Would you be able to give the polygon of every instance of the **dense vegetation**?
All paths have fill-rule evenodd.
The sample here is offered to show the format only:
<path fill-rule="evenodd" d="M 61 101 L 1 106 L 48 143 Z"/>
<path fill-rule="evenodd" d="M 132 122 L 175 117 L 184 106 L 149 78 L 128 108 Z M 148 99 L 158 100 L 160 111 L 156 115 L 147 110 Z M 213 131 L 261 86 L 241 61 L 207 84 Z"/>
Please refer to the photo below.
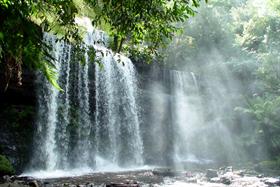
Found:
<path fill-rule="evenodd" d="M 211 76 L 212 80 L 219 76 L 223 76 L 222 84 L 226 87 L 227 99 L 230 102 L 221 110 L 225 111 L 222 119 L 231 131 L 237 134 L 236 141 L 251 155 L 250 160 L 254 160 L 258 161 L 268 159 L 273 160 L 260 163 L 260 167 L 279 168 L 280 148 L 280 114 L 279 116 L 280 108 L 280 42 L 280 2 L 271 0 L 265 1 L 250 0 L 238 1 L 215 0 L 210 2 L 208 6 L 203 6 L 196 17 L 185 24 L 184 34 L 175 38 L 173 43 L 169 48 L 166 60 L 166 65 L 176 69 L 185 69 L 203 77 Z M 211 109 L 204 111 L 209 113 Z M 258 152 L 262 152 L 261 156 Z"/>
<path fill-rule="evenodd" d="M 59 26 L 67 29 L 65 37 L 73 36 L 75 31 L 74 27 L 74 16 L 77 11 L 72 1 L 50 1 L 46 2 L 42 1 L 24 1 L 2 0 L 0 2 L 0 9 L 1 13 L 0 20 L 0 57 L 2 64 L 1 70 L 5 73 L 3 84 L 5 90 L 7 89 L 10 81 L 13 77 L 16 79 L 18 85 L 22 85 L 22 67 L 23 65 L 31 69 L 38 69 L 43 72 L 51 83 L 57 87 L 54 69 L 56 69 L 51 61 L 46 60 L 45 56 L 48 56 L 48 46 L 45 45 L 43 41 L 43 31 L 48 31 L 53 29 L 54 25 L 59 25 Z"/>
<path fill-rule="evenodd" d="M 253 158 L 257 162 L 262 161 L 259 166 L 274 169 L 280 168 L 280 39 L 280 2 L 273 0 L 213 0 L 207 5 L 199 9 L 199 14 L 193 19 L 182 24 L 177 22 L 183 22 L 196 13 L 196 9 L 201 2 L 197 0 L 188 1 L 182 0 L 175 1 L 161 0 L 146 1 L 132 0 L 113 1 L 105 0 L 100 1 L 94 0 L 50 0 L 46 1 L 0 0 L 0 71 L 4 76 L 1 90 L 7 90 L 11 79 L 16 79 L 18 86 L 22 84 L 22 67 L 43 72 L 51 83 L 57 88 L 54 60 L 48 53 L 49 47 L 43 41 L 43 32 L 51 32 L 57 35 L 59 39 L 67 40 L 78 47 L 81 41 L 79 27 L 75 22 L 75 16 L 87 16 L 91 19 L 94 26 L 104 29 L 112 36 L 111 47 L 115 52 L 124 52 L 135 57 L 144 57 L 149 62 L 154 58 L 167 53 L 166 66 L 176 69 L 184 69 L 202 76 L 207 70 L 209 76 L 215 77 L 219 73 L 224 70 L 224 78 L 230 79 L 232 84 L 227 86 L 237 86 L 230 89 L 227 96 L 230 102 L 224 109 L 233 116 L 226 115 L 221 119 L 236 135 L 236 140 Z M 0 172 L 14 173 L 7 159 L 0 155 Z M 183 26 L 184 34 L 175 37 L 167 52 L 159 53 L 180 29 Z M 205 115 L 211 116 L 211 109 L 205 109 Z M 18 122 L 10 127 L 15 128 L 22 122 Z M 259 155 L 260 149 L 263 154 Z"/>
<path fill-rule="evenodd" d="M 145 49 L 149 57 L 156 53 L 157 49 L 178 30 L 172 22 L 183 21 L 195 13 L 193 9 L 199 6 L 199 0 L 185 1 L 181 0 L 177 1 L 158 0 L 148 1 L 129 0 L 119 1 L 109 1 L 105 0 L 101 1 L 89 0 L 82 1 L 66 0 L 35 1 L 35 0 L 24 1 L 12 0 L 0 0 L 0 7 L 1 14 L 0 19 L 0 57 L 2 64 L 1 68 L 5 74 L 4 79 L 4 91 L 8 88 L 10 80 L 14 77 L 20 86 L 22 83 L 22 65 L 32 69 L 37 69 L 41 70 L 55 87 L 60 88 L 56 81 L 55 67 L 52 58 L 45 58 L 46 56 L 51 57 L 48 53 L 48 47 L 43 41 L 43 32 L 50 32 L 59 33 L 63 39 L 73 42 L 79 41 L 78 27 L 75 23 L 75 16 L 90 16 L 95 27 L 107 27 L 114 39 L 112 48 L 116 51 L 120 52 L 124 43 L 134 47 L 139 51 L 139 44 Z"/>
<path fill-rule="evenodd" d="M 102 29 L 109 33 L 112 39 L 111 46 L 112 50 L 129 54 L 140 54 L 150 61 L 156 55 L 158 50 L 166 44 L 179 29 L 173 23 L 184 21 L 195 14 L 195 9 L 200 5 L 200 0 L 184 1 L 153 0 L 149 1 L 129 0 L 117 1 L 73 0 L 50 0 L 46 1 L 28 0 L 0 0 L 0 100 L 3 100 L 2 95 L 3 90 L 8 97 L 13 97 L 8 88 L 14 88 L 14 82 L 19 87 L 24 83 L 23 76 L 23 72 L 27 69 L 33 72 L 38 70 L 46 76 L 50 83 L 58 89 L 61 89 L 57 82 L 56 61 L 49 53 L 51 47 L 44 42 L 44 32 L 49 32 L 56 35 L 57 39 L 71 42 L 73 47 L 77 49 L 77 53 L 82 53 L 86 50 L 92 50 L 92 48 L 86 49 L 82 48 L 82 39 L 83 29 L 75 22 L 75 18 L 86 16 L 90 18 L 94 26 Z M 26 158 L 30 151 L 28 146 L 32 140 L 34 127 L 33 121 L 34 117 L 34 113 L 30 112 L 29 107 L 32 111 L 36 108 L 30 103 L 36 103 L 27 101 L 30 106 L 25 106 L 22 102 L 12 105 L 8 100 L 0 105 L 1 109 L 0 116 L 0 127 L 1 133 L 5 134 L 5 137 L 1 137 L 0 154 L 8 155 L 10 160 L 19 173 L 22 169 L 22 165 L 27 162 Z M 0 156 L 0 175 L 15 173 L 10 163 L 5 157 Z M 83 61 L 84 55 L 77 55 L 78 61 Z M 8 146 L 9 142 L 12 145 L 17 145 L 16 148 Z M 16 159 L 20 157 L 20 161 Z"/>
<path fill-rule="evenodd" d="M 14 171 L 13 167 L 10 162 L 5 156 L 1 155 L 0 156 L 0 176 L 2 176 L 6 174 L 9 174 L 10 175 L 15 173 L 15 169 Z"/>
<path fill-rule="evenodd" d="M 0 145 L 0 158 L 2 154 L 3 156 L 0 160 L 0 175 L 13 174 L 16 172 L 20 172 L 24 169 L 25 165 L 29 160 L 29 156 L 32 149 L 31 145 L 33 140 L 33 133 L 35 129 L 34 121 L 35 111 L 35 107 L 31 105 L 16 105 L 5 103 L 1 103 L 0 108 L 0 130 L 1 134 Z M 4 155 L 9 159 L 4 158 Z M 13 166 L 12 168 L 11 163 Z"/>

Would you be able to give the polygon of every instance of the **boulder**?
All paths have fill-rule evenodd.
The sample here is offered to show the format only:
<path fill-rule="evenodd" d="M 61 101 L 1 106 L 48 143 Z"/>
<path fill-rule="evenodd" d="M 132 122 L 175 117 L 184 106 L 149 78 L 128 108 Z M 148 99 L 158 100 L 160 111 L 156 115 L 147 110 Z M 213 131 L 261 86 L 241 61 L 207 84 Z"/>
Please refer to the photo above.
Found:
<path fill-rule="evenodd" d="M 242 177 L 246 176 L 245 175 L 245 171 L 244 170 L 240 170 L 233 173 L 237 175 L 239 176 Z"/>
<path fill-rule="evenodd" d="M 264 183 L 270 186 L 280 186 L 280 179 L 276 178 L 266 178 L 264 181 Z"/>
<path fill-rule="evenodd" d="M 37 181 L 35 180 L 31 181 L 27 184 L 31 187 L 39 187 L 39 185 Z"/>
<path fill-rule="evenodd" d="M 211 178 L 209 181 L 209 182 L 214 183 L 221 183 L 221 179 L 218 177 L 213 177 L 215 178 Z"/>
<path fill-rule="evenodd" d="M 6 175 L 2 176 L 4 177 L 0 177 L 0 184 L 3 183 L 11 182 L 10 176 Z"/>
<path fill-rule="evenodd" d="M 233 167 L 231 166 L 229 166 L 225 168 L 225 172 L 233 172 Z"/>
<path fill-rule="evenodd" d="M 186 179 L 186 182 L 191 183 L 197 183 L 197 178 L 194 177 Z"/>
<path fill-rule="evenodd" d="M 232 183 L 230 179 L 226 177 L 221 177 L 220 180 L 220 182 L 224 184 L 229 185 Z"/>
<path fill-rule="evenodd" d="M 106 184 L 106 187 L 140 187 L 140 185 L 138 184 L 131 183 L 133 184 L 127 183 L 129 184 L 123 183 L 113 183 L 109 184 Z"/>
<path fill-rule="evenodd" d="M 152 173 L 153 175 L 167 177 L 173 177 L 179 175 L 180 175 L 180 173 L 172 170 L 168 168 L 161 168 L 159 169 L 153 170 Z"/>
<path fill-rule="evenodd" d="M 206 177 L 210 179 L 211 178 L 218 177 L 218 172 L 217 171 L 212 169 L 208 169 L 206 172 Z"/>

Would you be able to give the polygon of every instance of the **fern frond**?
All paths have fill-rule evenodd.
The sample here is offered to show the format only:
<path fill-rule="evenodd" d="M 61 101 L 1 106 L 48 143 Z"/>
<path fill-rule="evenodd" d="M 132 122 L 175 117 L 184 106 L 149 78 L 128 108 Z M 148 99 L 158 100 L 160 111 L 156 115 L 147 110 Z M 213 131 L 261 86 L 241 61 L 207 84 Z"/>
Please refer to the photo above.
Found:
<path fill-rule="evenodd" d="M 43 70 L 44 74 L 47 79 L 54 87 L 60 91 L 64 91 L 59 85 L 57 81 L 58 80 L 58 76 L 53 65 L 46 61 L 45 62 L 43 68 L 44 68 Z"/>

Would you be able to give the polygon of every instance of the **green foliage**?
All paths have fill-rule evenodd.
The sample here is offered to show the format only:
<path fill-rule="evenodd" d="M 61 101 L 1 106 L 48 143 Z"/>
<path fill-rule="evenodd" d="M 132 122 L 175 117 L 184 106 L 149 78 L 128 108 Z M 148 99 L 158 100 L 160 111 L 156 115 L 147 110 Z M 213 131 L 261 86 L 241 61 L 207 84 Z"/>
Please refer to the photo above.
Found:
<path fill-rule="evenodd" d="M 12 175 L 16 172 L 15 171 L 12 165 L 8 159 L 5 156 L 1 155 L 0 156 L 0 176 L 7 175 Z"/>
<path fill-rule="evenodd" d="M 17 146 L 13 148 L 13 154 L 9 153 L 10 148 L 9 145 L 4 144 L 0 146 L 0 154 L 12 156 L 10 157 L 14 159 L 17 158 L 14 166 L 16 171 L 22 171 L 28 163 L 29 159 L 29 153 L 33 150 L 31 145 L 33 140 L 33 134 L 35 129 L 34 120 L 34 116 L 36 116 L 36 106 L 18 105 L 10 105 L 2 104 L 0 110 L 0 131 L 7 135 L 6 137 L 0 137 L 10 141 L 10 144 Z"/>
<path fill-rule="evenodd" d="M 255 131 L 260 141 L 266 146 L 269 157 L 274 159 L 274 156 L 280 154 L 280 127 L 279 123 L 280 119 L 279 115 L 280 109 L 280 62 L 279 48 L 280 46 L 280 32 L 279 28 L 280 24 L 280 14 L 274 12 L 280 6 L 280 2 L 274 1 L 266 1 L 260 6 L 255 6 L 253 1 L 248 1 L 248 2 L 239 7 L 234 8 L 232 11 L 234 22 L 233 26 L 236 33 L 236 43 L 245 51 L 255 56 L 256 60 L 257 68 L 253 73 L 255 74 L 255 78 L 250 81 L 255 81 L 256 88 L 253 94 L 252 92 L 253 97 L 248 95 L 248 100 L 247 98 L 248 106 L 241 109 L 237 107 L 237 109 L 249 115 L 251 115 L 256 122 Z M 270 162 L 265 164 L 270 165 Z"/>
<path fill-rule="evenodd" d="M 278 173 L 279 175 L 280 165 L 280 159 L 279 157 L 277 158 L 272 160 L 268 160 L 262 161 L 256 166 L 256 169 L 261 172 L 266 172 L 273 173 L 277 174 Z M 275 173 L 275 171 L 279 171 L 277 172 Z"/>
<path fill-rule="evenodd" d="M 18 107 L 14 105 L 10 105 L 12 106 L 3 106 L 5 107 L 1 108 L 0 117 L 0 123 L 2 126 L 12 130 L 13 131 L 17 132 L 18 131 L 26 130 L 27 131 L 31 131 L 32 127 L 31 126 L 31 122 L 32 116 L 33 118 L 35 114 L 34 107 L 30 106 L 22 106 Z M 26 137 L 21 137 L 24 138 L 28 138 Z"/>
<path fill-rule="evenodd" d="M 267 149 L 270 156 L 276 155 L 280 153 L 280 137 L 279 133 L 280 131 L 280 127 L 278 123 L 280 120 L 279 111 L 280 113 L 280 97 L 272 97 L 272 96 L 268 94 L 265 96 L 259 96 L 253 99 L 249 99 L 248 102 L 249 103 L 248 107 L 244 108 L 236 108 L 236 110 L 239 110 L 245 113 L 252 115 L 255 120 L 256 118 L 257 125 L 255 129 L 255 131 L 260 139 L 260 141 L 264 141 Z"/>
<path fill-rule="evenodd" d="M 200 78 L 201 92 L 209 87 L 202 85 L 206 82 L 203 78 L 214 80 L 220 78 L 223 86 L 228 86 L 226 94 L 226 100 L 231 100 L 231 102 L 222 107 L 222 111 L 226 110 L 230 112 L 235 108 L 235 112 L 230 115 L 232 119 L 227 119 L 223 116 L 224 124 L 234 132 L 238 132 L 238 138 L 235 140 L 246 150 L 254 155 L 254 159 L 264 159 L 255 153 L 261 154 L 269 157 L 268 159 L 272 159 L 280 154 L 280 97 L 280 55 L 279 51 L 280 47 L 280 16 L 279 12 L 280 2 L 271 0 L 266 1 L 252 0 L 245 1 L 233 0 L 212 0 L 205 6 L 200 7 L 197 11 L 197 15 L 183 24 L 183 34 L 175 37 L 168 50 L 163 52 L 168 54 L 165 60 L 165 66 L 180 70 L 185 69 L 196 74 Z M 207 109 L 203 112 L 211 117 L 211 110 Z M 227 83 L 227 80 L 237 80 L 237 86 L 231 82 Z M 209 97 L 205 95 L 205 101 Z M 259 152 L 262 147 L 266 148 Z"/>
<path fill-rule="evenodd" d="M 110 32 L 113 39 L 113 50 L 120 52 L 125 42 L 129 47 L 125 48 L 133 47 L 134 49 L 129 51 L 147 51 L 148 56 L 157 55 L 157 49 L 165 45 L 173 36 L 178 31 L 178 27 L 173 23 L 184 21 L 195 14 L 194 8 L 199 6 L 200 0 L 185 1 L 183 0 L 174 1 L 160 0 L 147 1 L 131 0 L 116 1 L 104 0 L 100 1 L 94 0 L 86 0 L 87 3 L 92 6 L 96 14 L 93 19 L 93 24 L 98 26 L 104 24 L 104 22 L 110 26 Z"/>
<path fill-rule="evenodd" d="M 0 61 L 5 64 L 5 89 L 7 89 L 9 83 L 12 78 L 16 79 L 19 85 L 21 85 L 21 81 L 22 65 L 32 69 L 41 70 L 46 76 L 49 81 L 56 87 L 60 89 L 56 81 L 55 67 L 53 64 L 53 58 L 48 58 L 48 61 L 45 60 L 46 56 L 50 56 L 48 52 L 50 48 L 43 41 L 43 35 L 42 31 L 49 31 L 54 30 L 58 26 L 64 29 L 63 39 L 69 40 L 74 39 L 78 39 L 77 33 L 77 29 L 74 23 L 74 18 L 77 11 L 72 1 L 65 0 L 59 1 L 52 0 L 47 2 L 43 1 L 34 1 L 0 0 L 0 9 L 1 13 L 0 20 Z"/>
<path fill-rule="evenodd" d="M 280 161 L 279 163 L 276 161 L 263 161 L 261 162 L 260 163 L 260 167 L 270 169 L 279 169 L 280 167 Z"/>
<path fill-rule="evenodd" d="M 113 39 L 113 50 L 120 52 L 124 44 L 127 45 L 126 49 L 134 48 L 126 51 L 135 51 L 139 49 L 146 52 L 144 56 L 151 59 L 151 55 L 157 55 L 157 49 L 165 45 L 178 29 L 173 23 L 183 21 L 195 14 L 194 8 L 199 6 L 200 0 L 184 1 L 186 0 L 172 1 L 163 0 L 143 1 L 135 0 L 113 1 L 105 0 L 101 1 L 91 0 L 58 0 L 40 1 L 32 0 L 28 1 L 8 0 L 0 0 L 0 7 L 1 14 L 0 19 L 0 62 L 4 63 L 6 90 L 11 79 L 15 78 L 20 86 L 21 83 L 22 66 L 26 66 L 32 69 L 39 69 L 56 88 L 61 89 L 57 83 L 57 78 L 53 61 L 57 59 L 50 58 L 49 52 L 49 47 L 42 41 L 43 37 L 43 31 L 52 32 L 62 39 L 71 42 L 81 42 L 78 32 L 78 27 L 75 23 L 75 15 L 89 16 L 92 20 L 92 23 L 96 26 L 109 29 Z M 79 61 L 84 62 L 84 57 Z"/>
<path fill-rule="evenodd" d="M 279 26 L 280 14 L 275 13 L 275 8 L 280 4 L 274 1 L 263 2 L 261 5 L 256 5 L 256 1 L 231 1 L 217 0 L 211 2 L 207 8 L 203 7 L 198 10 L 199 14 L 184 26 L 184 34 L 175 39 L 169 49 L 170 54 L 166 60 L 166 64 L 175 68 L 179 69 L 187 64 L 188 70 L 198 73 L 202 69 L 208 73 L 214 69 L 219 69 L 221 64 L 229 70 L 227 77 L 232 76 L 239 80 L 245 87 L 243 97 L 232 92 L 226 97 L 236 99 L 235 104 L 240 103 L 245 103 L 240 107 L 236 107 L 236 111 L 244 118 L 250 119 L 250 124 L 245 124 L 244 129 L 251 129 L 249 134 L 245 131 L 240 134 L 241 140 L 241 144 L 246 147 L 253 147 L 257 150 L 257 146 L 264 145 L 267 153 L 270 159 L 280 154 L 280 127 L 279 123 L 280 119 L 279 115 L 280 111 L 280 57 L 279 53 L 280 45 L 280 33 Z M 232 123 L 227 120 L 228 127 Z M 226 13 L 231 11 L 231 14 Z"/>
<path fill-rule="evenodd" d="M 187 64 L 194 72 L 202 66 L 206 66 L 210 62 L 204 59 L 206 56 L 210 56 L 218 50 L 218 54 L 213 56 L 222 56 L 223 60 L 227 62 L 240 60 L 240 55 L 244 56 L 244 59 L 246 59 L 241 50 L 237 48 L 233 45 L 235 34 L 228 31 L 231 31 L 230 21 L 231 17 L 227 14 L 228 10 L 217 1 L 214 7 L 212 2 L 198 9 L 198 14 L 183 25 L 183 34 L 176 37 L 171 44 L 168 49 L 168 55 L 165 60 L 165 65 L 180 69 Z"/>
<path fill-rule="evenodd" d="M 280 2 L 278 1 L 272 0 L 268 0 L 268 3 L 271 8 L 275 11 L 275 13 L 279 15 L 280 13 Z"/>

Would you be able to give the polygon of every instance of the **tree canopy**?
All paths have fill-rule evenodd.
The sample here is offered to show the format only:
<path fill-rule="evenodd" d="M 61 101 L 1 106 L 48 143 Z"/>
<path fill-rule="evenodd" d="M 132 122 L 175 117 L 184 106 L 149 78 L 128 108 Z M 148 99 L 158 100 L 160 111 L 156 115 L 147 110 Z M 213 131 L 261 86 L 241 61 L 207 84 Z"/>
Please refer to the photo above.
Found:
<path fill-rule="evenodd" d="M 230 85 L 227 89 L 226 99 L 234 101 L 223 106 L 223 111 L 227 111 L 227 114 L 231 114 L 232 119 L 228 120 L 226 114 L 222 118 L 226 126 L 236 130 L 241 129 L 242 133 L 238 134 L 238 141 L 248 150 L 254 150 L 252 155 L 258 155 L 255 151 L 264 145 L 266 153 L 269 159 L 280 160 L 280 127 L 279 122 L 280 118 L 279 114 L 280 108 L 280 57 L 279 53 L 280 45 L 280 15 L 279 13 L 280 1 L 269 0 L 265 1 L 257 0 L 214 0 L 209 3 L 207 7 L 202 7 L 198 10 L 199 14 L 184 24 L 184 33 L 173 40 L 167 51 L 166 65 L 170 66 L 175 69 L 181 70 L 187 67 L 187 71 L 195 72 L 202 81 L 202 76 L 209 76 L 206 80 L 213 80 L 222 77 L 222 85 Z M 238 82 L 238 85 L 226 82 L 231 79 Z M 204 114 L 211 113 L 211 110 L 205 109 Z M 221 66 L 223 71 L 218 72 Z M 208 99 L 207 94 L 204 98 Z"/>
<path fill-rule="evenodd" d="M 77 12 L 77 10 L 72 1 L 65 0 L 57 1 L 53 0 L 49 1 L 28 1 L 6 0 L 0 0 L 0 9 L 1 13 L 0 18 L 0 57 L 5 78 L 4 77 L 5 90 L 9 86 L 10 79 L 14 77 L 19 85 L 21 85 L 21 81 L 22 67 L 23 65 L 31 69 L 38 69 L 43 72 L 51 83 L 58 88 L 60 87 L 56 84 L 55 70 L 54 72 L 55 67 L 51 60 L 47 61 L 45 57 L 50 56 L 48 52 L 48 46 L 43 41 L 43 32 L 53 30 L 54 25 L 66 28 L 65 38 L 74 37 L 76 31 L 74 22 L 74 18 Z"/>
<path fill-rule="evenodd" d="M 94 26 L 99 27 L 106 25 L 113 38 L 112 49 L 119 52 L 123 49 L 145 52 L 150 56 L 157 54 L 157 49 L 165 44 L 168 39 L 172 38 L 173 34 L 179 29 L 173 23 L 183 21 L 195 14 L 194 8 L 199 6 L 201 0 L 194 0 L 190 1 L 182 0 L 171 1 L 167 0 L 153 0 L 149 1 L 131 0 L 124 0 L 120 1 L 116 0 L 54 0 L 44 1 L 30 0 L 26 1 L 22 0 L 0 0 L 0 59 L 2 64 L 1 68 L 5 75 L 5 89 L 7 89 L 11 78 L 15 78 L 20 86 L 21 82 L 22 65 L 32 69 L 38 69 L 45 74 L 48 79 L 55 87 L 59 88 L 56 81 L 55 67 L 53 63 L 54 58 L 45 58 L 46 56 L 50 57 L 48 50 L 49 47 L 43 42 L 43 32 L 52 32 L 55 34 L 62 31 L 62 39 L 70 41 L 79 41 L 78 27 L 75 23 L 75 17 L 81 15 L 90 17 Z M 83 12 L 88 5 L 87 14 Z M 121 47 L 125 44 L 130 47 Z"/>
<path fill-rule="evenodd" d="M 96 12 L 100 12 L 102 14 L 96 14 L 93 19 L 93 23 L 97 25 L 102 23 L 102 21 L 110 25 L 110 29 L 111 33 L 114 37 L 114 42 L 113 49 L 120 52 L 125 41 L 132 46 L 144 43 L 151 53 L 155 53 L 159 46 L 165 43 L 166 39 L 171 39 L 174 34 L 178 29 L 174 23 L 184 21 L 195 14 L 193 7 L 199 7 L 199 0 L 193 0 L 192 2 L 183 0 L 172 1 L 154 0 L 150 1 L 128 0 L 117 1 L 105 0 L 101 1 L 95 0 L 86 0 Z"/>

